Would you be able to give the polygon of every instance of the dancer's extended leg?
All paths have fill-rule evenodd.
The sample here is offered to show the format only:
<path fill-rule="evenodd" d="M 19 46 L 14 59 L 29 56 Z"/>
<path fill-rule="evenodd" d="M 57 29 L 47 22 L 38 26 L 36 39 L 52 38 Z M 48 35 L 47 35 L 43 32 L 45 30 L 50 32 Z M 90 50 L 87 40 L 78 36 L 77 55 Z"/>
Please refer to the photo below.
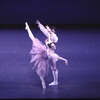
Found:
<path fill-rule="evenodd" d="M 34 41 L 34 36 L 31 31 L 27 22 L 25 22 L 25 28 L 28 32 L 28 34 L 31 40 Z"/>
<path fill-rule="evenodd" d="M 34 45 L 36 44 L 34 35 L 33 35 L 27 22 L 25 22 L 25 29 L 27 30 L 28 34 Z M 31 55 L 31 59 L 30 63 L 34 62 L 32 60 L 32 59 L 34 56 L 35 55 Z M 32 53 L 32 51 L 29 52 Z"/>

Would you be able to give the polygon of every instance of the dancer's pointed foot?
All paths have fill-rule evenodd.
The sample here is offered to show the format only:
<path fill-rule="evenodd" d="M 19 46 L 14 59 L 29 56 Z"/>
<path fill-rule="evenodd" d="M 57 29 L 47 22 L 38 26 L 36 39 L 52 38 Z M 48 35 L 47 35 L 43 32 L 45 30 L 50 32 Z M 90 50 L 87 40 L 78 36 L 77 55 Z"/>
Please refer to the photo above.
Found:
<path fill-rule="evenodd" d="M 42 82 L 42 86 L 44 90 L 46 87 L 45 83 Z"/>
<path fill-rule="evenodd" d="M 25 22 L 25 28 L 27 31 L 29 27 L 27 22 Z"/>
<path fill-rule="evenodd" d="M 49 86 L 54 85 L 58 85 L 58 82 L 51 82 L 49 85 Z"/>

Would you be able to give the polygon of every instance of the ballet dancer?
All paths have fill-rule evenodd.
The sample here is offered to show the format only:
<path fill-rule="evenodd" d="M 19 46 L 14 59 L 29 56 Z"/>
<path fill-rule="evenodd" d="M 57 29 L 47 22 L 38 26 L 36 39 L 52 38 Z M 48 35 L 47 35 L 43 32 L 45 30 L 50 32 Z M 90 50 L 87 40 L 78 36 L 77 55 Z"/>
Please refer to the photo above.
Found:
<path fill-rule="evenodd" d="M 56 34 L 55 35 L 55 30 L 54 29 L 50 29 L 50 28 L 47 24 L 45 28 L 42 24 L 41 24 L 39 20 L 36 20 L 36 24 L 38 24 L 38 26 L 40 29 L 44 34 L 47 38 L 46 38 L 45 42 L 46 46 L 48 49 L 46 50 L 50 50 L 49 49 L 48 45 L 52 43 L 53 45 L 56 45 L 54 44 L 58 42 L 58 38 Z M 56 68 L 55 72 L 53 68 L 52 71 L 52 72 L 54 80 L 55 80 L 56 77 L 58 77 L 58 70 Z M 58 83 L 59 82 L 55 82 L 55 81 L 49 84 L 50 85 L 57 85 Z M 55 47 L 56 47 L 57 46 L 55 46 Z M 52 68 L 52 67 L 51 66 L 51 68 Z"/>
<path fill-rule="evenodd" d="M 37 73 L 40 78 L 40 81 L 41 79 L 43 89 L 47 88 L 46 87 L 45 81 L 44 78 L 47 73 L 48 75 L 49 65 L 50 64 L 53 71 L 54 69 L 54 73 L 57 69 L 56 68 L 56 62 L 58 59 L 63 60 L 64 60 L 66 65 L 68 65 L 68 63 L 67 59 L 66 59 L 62 57 L 61 57 L 54 52 L 54 51 L 56 48 L 54 44 L 52 43 L 48 44 L 49 49 L 40 41 L 36 38 L 34 36 L 31 31 L 27 22 L 25 22 L 25 28 L 27 31 L 29 36 L 32 41 L 32 48 L 30 52 L 31 56 L 32 56 L 31 59 L 30 63 L 34 63 L 34 67 L 33 68 Z M 57 74 L 54 78 L 54 80 L 52 84 L 53 84 L 57 85 L 58 83 L 58 78 Z"/>

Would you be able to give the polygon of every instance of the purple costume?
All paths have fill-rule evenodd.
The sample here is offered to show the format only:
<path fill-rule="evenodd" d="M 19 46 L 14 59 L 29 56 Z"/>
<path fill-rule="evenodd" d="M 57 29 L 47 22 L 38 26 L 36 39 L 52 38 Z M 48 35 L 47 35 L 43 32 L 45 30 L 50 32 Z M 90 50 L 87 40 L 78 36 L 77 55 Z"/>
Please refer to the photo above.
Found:
<path fill-rule="evenodd" d="M 40 41 L 36 38 L 34 38 L 34 40 L 32 44 L 32 48 L 30 52 L 31 56 L 31 60 L 30 63 L 34 63 L 34 65 L 33 69 L 35 69 L 35 70 L 39 76 L 45 77 L 46 74 L 48 74 L 49 66 L 47 53 L 46 49 L 47 50 L 45 45 Z"/>

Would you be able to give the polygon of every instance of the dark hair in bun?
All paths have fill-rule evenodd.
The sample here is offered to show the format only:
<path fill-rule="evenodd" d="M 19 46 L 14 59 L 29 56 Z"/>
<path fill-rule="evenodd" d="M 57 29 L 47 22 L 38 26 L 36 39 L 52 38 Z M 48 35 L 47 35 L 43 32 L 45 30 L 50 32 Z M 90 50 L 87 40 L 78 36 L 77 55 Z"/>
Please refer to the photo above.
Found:
<path fill-rule="evenodd" d="M 53 43 L 49 43 L 48 46 L 49 48 L 53 47 L 50 45 Z"/>
<path fill-rule="evenodd" d="M 48 43 L 48 47 L 51 48 L 52 48 L 51 44 L 55 44 L 53 41 L 52 43 Z"/>

